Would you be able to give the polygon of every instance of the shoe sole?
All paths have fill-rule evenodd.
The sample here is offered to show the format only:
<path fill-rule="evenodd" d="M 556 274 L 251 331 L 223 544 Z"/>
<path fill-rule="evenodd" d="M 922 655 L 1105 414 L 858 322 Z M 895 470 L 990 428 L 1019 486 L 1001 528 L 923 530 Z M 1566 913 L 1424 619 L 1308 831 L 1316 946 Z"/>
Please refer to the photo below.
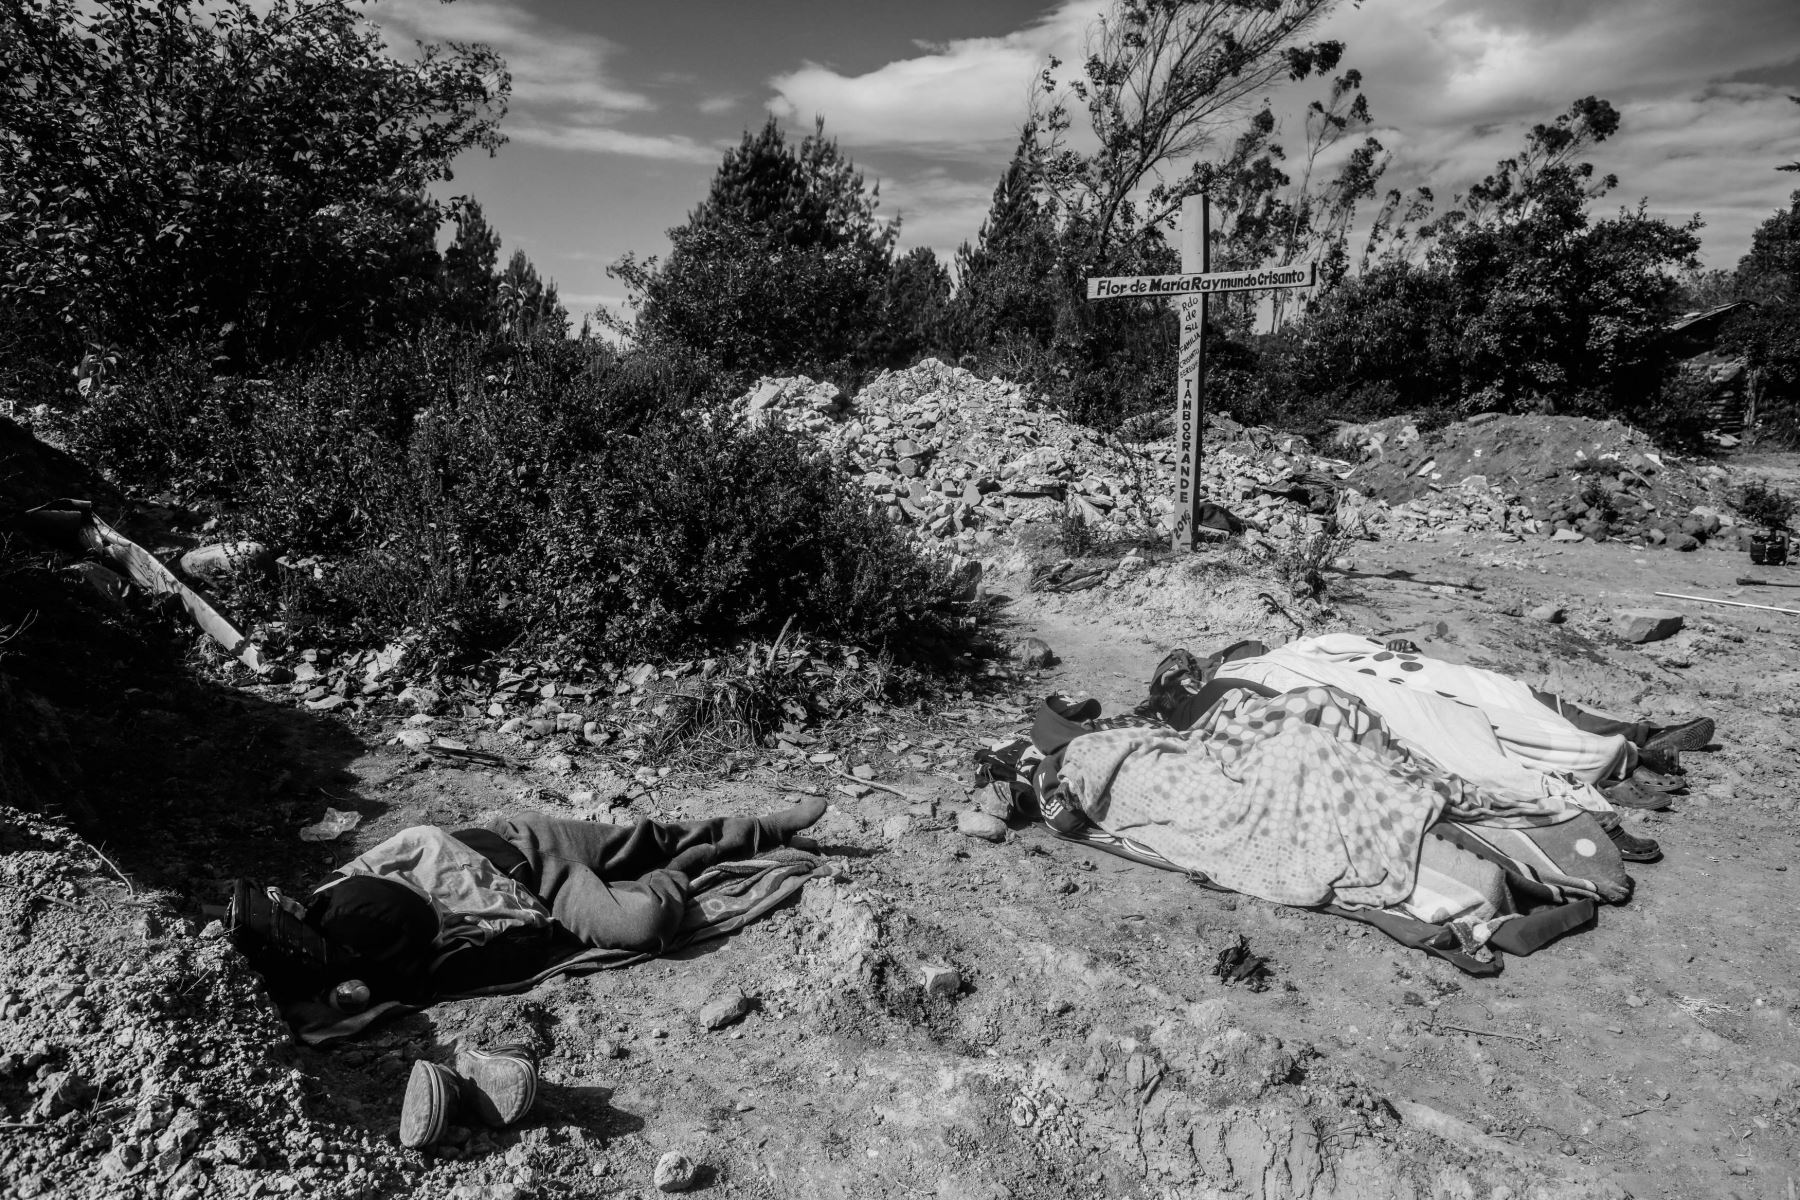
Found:
<path fill-rule="evenodd" d="M 1673 799 L 1670 795 L 1658 792 L 1628 792 L 1622 793 L 1616 790 L 1603 793 L 1607 800 L 1615 806 L 1647 811 L 1661 811 L 1672 807 Z"/>
<path fill-rule="evenodd" d="M 1712 742 L 1716 725 L 1709 719 L 1705 719 L 1691 726 L 1677 728 L 1651 738 L 1646 744 L 1646 749 L 1694 752 L 1702 750 Z"/>
<path fill-rule="evenodd" d="M 421 1060 L 414 1063 L 404 1096 L 399 1133 L 401 1146 L 416 1149 L 431 1145 L 441 1138 L 449 1123 L 457 1087 L 456 1075 L 441 1065 Z"/>
<path fill-rule="evenodd" d="M 524 1116 L 534 1104 L 538 1071 L 528 1058 L 510 1053 L 472 1050 L 458 1054 L 458 1072 L 466 1083 L 465 1096 L 474 1112 L 488 1125 L 499 1128 L 509 1126 Z"/>

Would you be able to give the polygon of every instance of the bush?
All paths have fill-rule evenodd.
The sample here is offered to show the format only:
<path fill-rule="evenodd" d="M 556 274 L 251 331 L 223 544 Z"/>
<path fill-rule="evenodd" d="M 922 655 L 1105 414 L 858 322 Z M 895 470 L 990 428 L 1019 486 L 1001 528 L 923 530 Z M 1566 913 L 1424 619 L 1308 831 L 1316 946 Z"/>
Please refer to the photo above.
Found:
<path fill-rule="evenodd" d="M 947 583 L 809 442 L 778 430 L 737 431 L 719 406 L 723 388 L 706 368 L 659 350 L 625 353 L 551 336 L 518 345 L 439 330 L 362 355 L 331 353 L 261 383 L 204 380 L 186 359 L 164 364 L 102 399 L 82 417 L 82 442 L 132 485 L 231 502 L 238 532 L 277 547 L 297 568 L 239 601 L 304 637 L 349 636 L 363 643 L 416 629 L 438 656 L 467 656 L 503 648 L 568 650 L 603 658 L 671 652 L 693 643 L 722 644 L 784 625 L 871 645 L 905 646 L 952 632 Z"/>
<path fill-rule="evenodd" d="M 1794 497 L 1782 492 L 1764 480 L 1756 479 L 1746 482 L 1740 489 L 1734 505 L 1747 520 L 1773 530 L 1788 530 L 1797 506 Z"/>

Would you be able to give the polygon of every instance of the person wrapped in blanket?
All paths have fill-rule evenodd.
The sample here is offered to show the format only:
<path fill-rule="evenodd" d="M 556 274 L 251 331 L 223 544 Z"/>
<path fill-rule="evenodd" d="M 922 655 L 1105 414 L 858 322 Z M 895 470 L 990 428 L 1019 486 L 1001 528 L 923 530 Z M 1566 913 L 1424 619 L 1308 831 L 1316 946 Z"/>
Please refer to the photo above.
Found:
<path fill-rule="evenodd" d="M 278 1000 L 329 996 L 341 1006 L 347 996 L 359 1008 L 392 1000 L 411 1004 L 532 978 L 558 956 L 578 947 L 659 953 L 676 933 L 687 911 L 692 878 L 716 863 L 754 857 L 781 846 L 822 817 L 827 804 L 815 799 L 761 816 L 613 825 L 526 813 L 455 832 L 428 825 L 406 828 L 338 869 L 302 899 L 238 883 L 226 917 L 227 934 L 265 978 Z M 459 1103 L 499 1125 L 519 1119 L 535 1091 L 535 1066 L 519 1047 L 462 1051 L 455 1070 L 423 1061 L 416 1063 L 402 1112 L 401 1139 L 408 1146 L 428 1145 L 442 1134 Z"/>
<path fill-rule="evenodd" d="M 1713 740 L 1714 722 L 1703 716 L 1668 725 L 1611 717 L 1526 685 L 1497 672 L 1447 662 L 1425 655 L 1408 640 L 1381 644 L 1352 634 L 1333 634 L 1296 641 L 1272 650 L 1256 642 L 1240 642 L 1202 661 L 1181 649 L 1169 654 L 1155 670 L 1147 704 L 1177 728 L 1188 728 L 1226 688 L 1247 683 L 1278 692 L 1325 684 L 1356 696 L 1372 709 L 1400 741 L 1444 770 L 1485 786 L 1559 798 L 1592 813 L 1627 861 L 1649 863 L 1661 857 L 1655 841 L 1628 834 L 1617 818 L 1616 807 L 1663 810 L 1683 787 L 1680 752 L 1704 749 Z"/>
<path fill-rule="evenodd" d="M 1179 651 L 1161 663 L 1137 717 L 1096 721 L 1097 709 L 1047 704 L 1032 735 L 1044 758 L 1035 770 L 1035 791 L 1047 819 L 1090 823 L 1218 886 L 1286 904 L 1386 911 L 1455 934 L 1465 958 L 1485 954 L 1487 944 L 1542 944 L 1516 937 L 1530 908 L 1571 929 L 1599 902 L 1622 902 L 1633 888 L 1616 843 L 1601 824 L 1617 815 L 1595 784 L 1627 774 L 1648 762 L 1677 770 L 1679 748 L 1710 740 L 1710 723 L 1636 730 L 1644 747 L 1622 733 L 1587 733 L 1503 676 L 1482 680 L 1470 670 L 1428 661 L 1409 645 L 1392 648 L 1362 639 L 1320 638 L 1270 651 L 1243 645 L 1204 664 Z M 1546 715 L 1540 727 L 1502 702 L 1520 695 Z"/>

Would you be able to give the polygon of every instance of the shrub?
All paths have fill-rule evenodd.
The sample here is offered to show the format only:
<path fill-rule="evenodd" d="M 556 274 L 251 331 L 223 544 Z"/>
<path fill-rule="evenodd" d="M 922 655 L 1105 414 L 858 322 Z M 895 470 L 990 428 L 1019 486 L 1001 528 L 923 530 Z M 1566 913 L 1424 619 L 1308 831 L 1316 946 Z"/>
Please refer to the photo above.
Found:
<path fill-rule="evenodd" d="M 739 431 L 720 407 L 722 387 L 705 366 L 662 350 L 625 353 L 551 336 L 519 344 L 437 330 L 363 354 L 330 353 L 262 382 L 208 381 L 181 357 L 147 371 L 84 413 L 81 438 L 129 483 L 230 502 L 240 532 L 276 547 L 300 567 L 240 598 L 254 612 L 284 620 L 296 635 L 384 639 L 411 628 L 439 655 L 466 656 L 506 647 L 571 650 L 603 658 L 655 653 L 793 627 L 866 644 L 904 646 L 945 636 L 954 629 L 945 574 L 917 554 L 811 443 L 779 430 Z"/>
<path fill-rule="evenodd" d="M 1766 480 L 1752 479 L 1743 484 L 1738 493 L 1734 506 L 1747 520 L 1774 530 L 1789 529 L 1797 506 L 1795 498 L 1770 485 Z"/>

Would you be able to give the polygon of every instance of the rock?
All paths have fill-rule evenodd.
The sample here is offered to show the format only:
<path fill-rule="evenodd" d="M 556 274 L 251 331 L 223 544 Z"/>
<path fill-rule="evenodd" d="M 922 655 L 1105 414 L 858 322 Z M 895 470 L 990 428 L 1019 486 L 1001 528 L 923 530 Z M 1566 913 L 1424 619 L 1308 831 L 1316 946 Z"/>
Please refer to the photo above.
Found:
<path fill-rule="evenodd" d="M 1551 604 L 1544 604 L 1532 608 L 1529 614 L 1532 619 L 1545 623 L 1558 624 L 1563 623 L 1566 618 L 1565 610 L 1559 606 Z"/>
<path fill-rule="evenodd" d="M 1700 540 L 1695 536 L 1685 532 L 1672 535 L 1669 540 L 1668 545 L 1674 550 L 1684 552 L 1691 552 L 1697 550 L 1700 545 Z"/>
<path fill-rule="evenodd" d="M 1616 614 L 1615 621 L 1624 640 L 1636 645 L 1666 639 L 1682 629 L 1685 618 L 1682 612 L 1666 609 L 1626 609 Z"/>
<path fill-rule="evenodd" d="M 428 730 L 417 728 L 402 728 L 393 740 L 398 744 L 402 745 L 412 750 L 422 751 L 432 742 L 432 735 Z"/>
<path fill-rule="evenodd" d="M 1015 649 L 1015 655 L 1023 667 L 1030 669 L 1046 669 L 1056 662 L 1055 654 L 1047 643 L 1036 637 L 1027 637 Z"/>
<path fill-rule="evenodd" d="M 526 719 L 522 717 L 515 717 L 504 721 L 498 731 L 503 735 L 513 735 L 518 734 L 525 729 Z"/>
<path fill-rule="evenodd" d="M 653 1175 L 654 1187 L 665 1193 L 684 1191 L 695 1185 L 697 1171 L 695 1164 L 682 1153 L 670 1152 L 663 1155 L 656 1164 Z"/>
<path fill-rule="evenodd" d="M 93 1087 L 79 1074 L 73 1070 L 54 1072 L 43 1079 L 39 1085 L 39 1097 L 36 1108 L 36 1113 L 41 1119 L 52 1120 L 81 1106 L 93 1093 Z"/>
<path fill-rule="evenodd" d="M 1562 528 L 1555 531 L 1552 536 L 1551 540 L 1556 542 L 1575 543 L 1587 541 L 1586 535 L 1574 529 Z"/>
<path fill-rule="evenodd" d="M 962 982 L 959 972 L 953 967 L 942 964 L 927 964 L 921 968 L 921 979 L 924 990 L 929 995 L 947 998 L 954 998 L 961 990 Z"/>
<path fill-rule="evenodd" d="M 1668 536 L 1664 530 L 1652 526 L 1645 534 L 1646 539 L 1649 543 L 1658 545 L 1665 544 L 1668 540 Z"/>
<path fill-rule="evenodd" d="M 896 843 L 913 831 L 915 823 L 914 819 L 910 814 L 902 813 L 888 818 L 882 825 L 882 832 L 885 839 L 890 843 Z"/>
<path fill-rule="evenodd" d="M 977 560 L 964 558 L 952 567 L 950 577 L 953 598 L 960 601 L 972 601 L 978 595 L 983 576 L 982 564 Z"/>
<path fill-rule="evenodd" d="M 180 570 L 190 577 L 212 585 L 222 583 L 243 572 L 265 570 L 273 563 L 274 555 L 263 544 L 252 541 L 240 541 L 200 547 L 181 556 L 179 562 Z"/>
<path fill-rule="evenodd" d="M 852 770 L 852 774 L 855 778 L 866 781 L 874 779 L 876 774 L 875 768 L 869 764 L 865 763 L 855 766 Z"/>
<path fill-rule="evenodd" d="M 757 1000 L 740 992 L 734 992 L 717 997 L 703 1005 L 699 1012 L 699 1018 L 705 1029 L 716 1030 L 735 1024 L 751 1012 L 757 1005 Z"/>
<path fill-rule="evenodd" d="M 564 776 L 572 774 L 574 770 L 574 763 L 567 754 L 550 754 L 539 759 L 533 764 L 536 769 L 553 775 Z"/>
<path fill-rule="evenodd" d="M 998 843 L 1005 840 L 1007 829 L 1005 822 L 986 813 L 972 810 L 962 810 L 957 815 L 957 831 L 967 837 Z"/>

